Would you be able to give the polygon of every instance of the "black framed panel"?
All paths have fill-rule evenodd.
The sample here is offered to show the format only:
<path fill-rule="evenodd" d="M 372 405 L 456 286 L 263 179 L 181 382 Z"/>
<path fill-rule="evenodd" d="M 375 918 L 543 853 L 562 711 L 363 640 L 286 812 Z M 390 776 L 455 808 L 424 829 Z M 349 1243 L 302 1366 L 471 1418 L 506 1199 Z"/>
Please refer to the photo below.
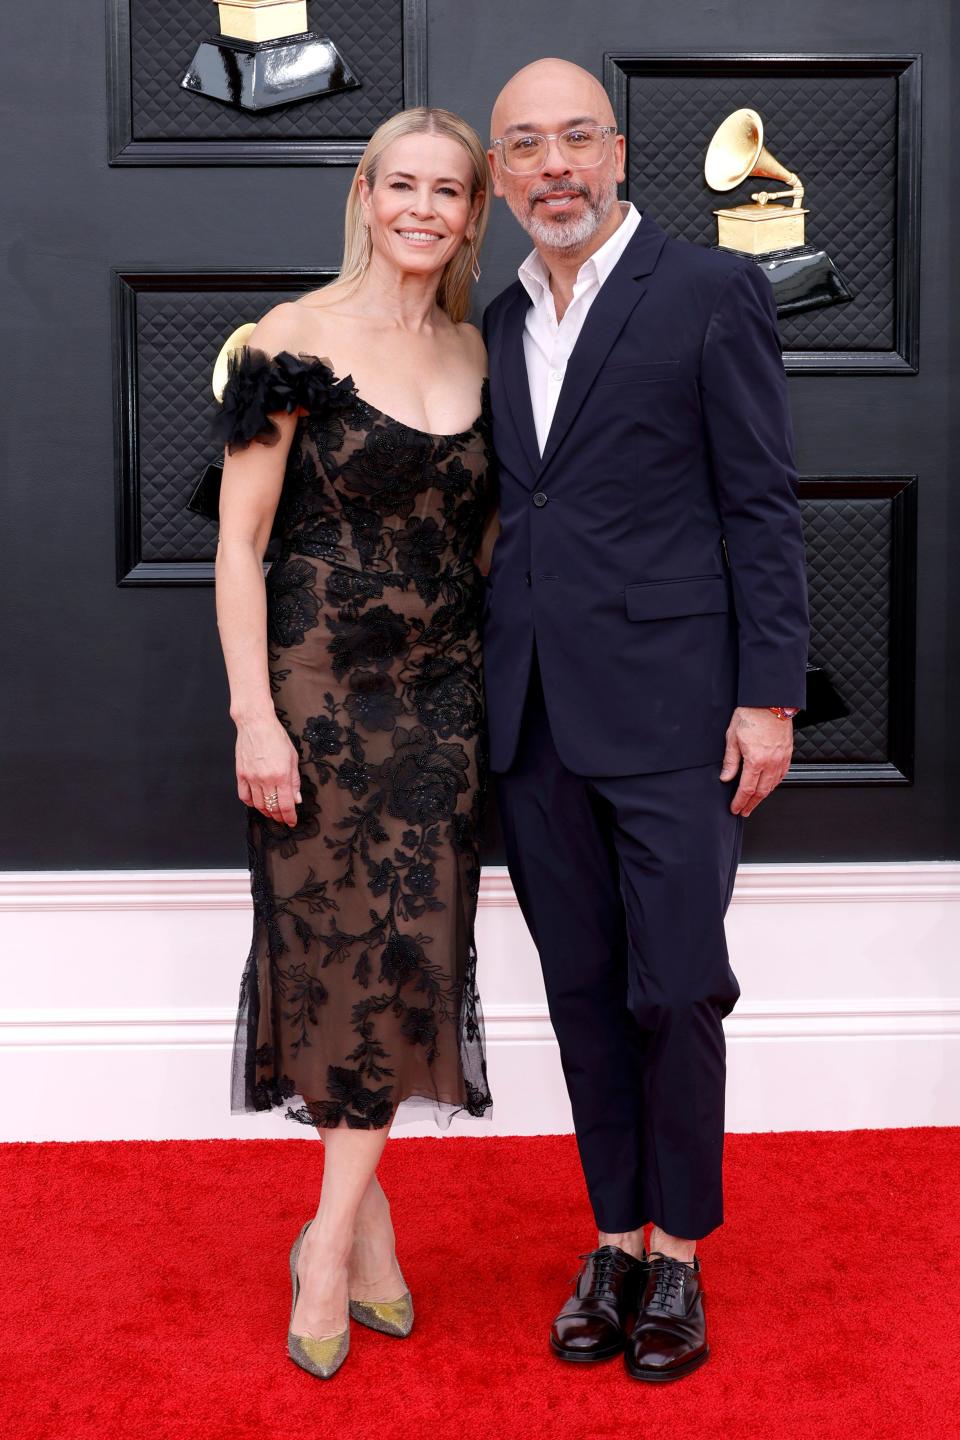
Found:
<path fill-rule="evenodd" d="M 803 477 L 798 488 L 806 538 L 811 620 L 811 661 L 826 670 L 849 710 L 848 716 L 797 731 L 793 763 L 785 784 L 911 784 L 913 777 L 916 647 L 916 545 L 917 485 L 916 476 L 844 477 Z"/>
<path fill-rule="evenodd" d="M 804 181 L 808 241 L 825 247 L 854 294 L 849 303 L 783 317 L 781 324 L 785 365 L 791 374 L 916 373 L 918 363 L 921 56 L 688 53 L 655 54 L 609 52 L 604 56 L 604 81 L 628 144 L 627 177 L 622 193 L 650 211 L 670 232 L 706 246 L 716 242 L 716 209 L 746 202 L 759 181 L 749 178 L 732 192 L 711 191 L 702 174 L 708 144 L 722 119 L 746 105 L 761 113 L 768 149 Z"/>
<path fill-rule="evenodd" d="M 280 300 L 321 286 L 338 273 L 333 269 L 255 272 L 222 270 L 188 273 L 180 271 L 112 272 L 114 347 L 115 476 L 117 584 L 121 586 L 209 584 L 213 581 L 216 526 L 185 507 L 206 466 L 223 458 L 208 436 L 215 405 L 211 389 L 212 367 L 225 338 L 240 324 L 256 320 Z"/>
<path fill-rule="evenodd" d="M 208 165 L 356 164 L 375 127 L 398 110 L 426 103 L 426 0 L 325 0 L 322 6 L 310 0 L 307 17 L 315 32 L 332 38 L 360 82 L 360 87 L 254 113 L 235 108 L 181 88 L 180 83 L 200 42 L 218 31 L 218 11 L 209 0 L 107 0 L 107 50 L 109 105 L 109 164 L 114 165 Z"/>

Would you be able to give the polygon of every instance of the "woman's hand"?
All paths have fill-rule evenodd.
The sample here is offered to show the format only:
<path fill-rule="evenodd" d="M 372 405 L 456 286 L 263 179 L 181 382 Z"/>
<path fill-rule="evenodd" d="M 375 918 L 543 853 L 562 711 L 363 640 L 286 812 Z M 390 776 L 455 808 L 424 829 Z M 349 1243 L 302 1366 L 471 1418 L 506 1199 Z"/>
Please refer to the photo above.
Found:
<path fill-rule="evenodd" d="M 269 818 L 282 821 L 292 828 L 297 822 L 296 803 L 301 802 L 298 755 L 282 724 L 274 715 L 260 719 L 237 722 L 236 763 L 238 795 L 243 804 L 257 809 Z"/>

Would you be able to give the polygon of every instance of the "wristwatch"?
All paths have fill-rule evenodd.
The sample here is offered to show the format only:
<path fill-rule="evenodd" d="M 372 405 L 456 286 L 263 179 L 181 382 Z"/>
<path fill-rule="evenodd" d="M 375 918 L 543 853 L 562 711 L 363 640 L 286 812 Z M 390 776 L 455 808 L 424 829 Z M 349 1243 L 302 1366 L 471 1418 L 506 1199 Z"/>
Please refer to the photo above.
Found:
<path fill-rule="evenodd" d="M 766 707 L 781 720 L 792 719 L 799 711 L 799 707 L 770 706 Z"/>

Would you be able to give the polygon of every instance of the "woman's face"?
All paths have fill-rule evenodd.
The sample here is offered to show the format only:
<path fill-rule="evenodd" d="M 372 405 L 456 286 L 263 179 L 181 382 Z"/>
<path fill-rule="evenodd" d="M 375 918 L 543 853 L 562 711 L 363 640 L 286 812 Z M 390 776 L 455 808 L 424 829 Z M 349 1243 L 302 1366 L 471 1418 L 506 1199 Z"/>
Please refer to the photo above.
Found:
<path fill-rule="evenodd" d="M 373 188 L 361 176 L 359 186 L 364 215 L 371 232 L 373 252 L 406 273 L 438 274 L 473 233 L 483 197 L 480 192 L 471 199 L 472 165 L 466 150 L 459 142 L 446 136 L 418 133 L 396 139 L 381 154 Z"/>

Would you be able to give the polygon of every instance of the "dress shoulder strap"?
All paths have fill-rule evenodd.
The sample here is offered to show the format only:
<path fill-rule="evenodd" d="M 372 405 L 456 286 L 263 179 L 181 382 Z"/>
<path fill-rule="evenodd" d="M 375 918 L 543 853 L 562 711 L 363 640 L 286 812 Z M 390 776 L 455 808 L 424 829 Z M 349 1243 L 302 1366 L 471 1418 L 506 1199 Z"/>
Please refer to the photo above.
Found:
<path fill-rule="evenodd" d="M 268 445 L 277 444 L 281 432 L 271 416 L 281 413 L 291 414 L 302 407 L 310 412 L 324 405 L 342 403 L 352 398 L 352 381 L 337 379 L 327 361 L 319 357 L 282 351 L 272 357 L 262 350 L 242 344 L 230 354 L 222 397 L 211 424 L 211 437 L 231 454 L 247 448 L 252 441 Z"/>

